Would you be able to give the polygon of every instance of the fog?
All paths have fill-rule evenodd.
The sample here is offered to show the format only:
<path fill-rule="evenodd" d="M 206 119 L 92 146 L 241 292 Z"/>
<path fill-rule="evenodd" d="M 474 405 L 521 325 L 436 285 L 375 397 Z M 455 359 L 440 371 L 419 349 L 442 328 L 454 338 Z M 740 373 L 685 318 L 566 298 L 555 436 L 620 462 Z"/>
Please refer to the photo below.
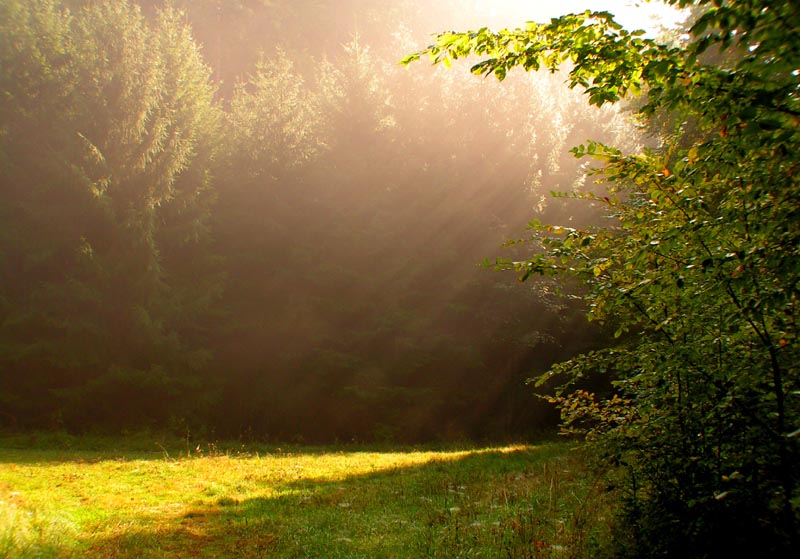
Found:
<path fill-rule="evenodd" d="M 504 241 L 526 237 L 531 219 L 580 225 L 604 218 L 592 204 L 551 198 L 550 191 L 597 190 L 568 150 L 590 138 L 630 149 L 642 141 L 624 108 L 590 108 L 579 92 L 568 90 L 562 74 L 514 74 L 501 83 L 469 74 L 469 60 L 448 70 L 420 62 L 408 69 L 397 64 L 401 57 L 425 46 L 439 30 L 524 23 L 523 2 L 510 2 L 510 12 L 496 11 L 501 2 L 176 0 L 171 3 L 179 12 L 166 16 L 160 1 L 121 2 L 99 3 L 75 1 L 38 4 L 10 1 L 3 5 L 0 160 L 2 176 L 0 421 L 6 427 L 64 428 L 79 431 L 149 428 L 301 441 L 520 438 L 552 428 L 556 414 L 524 382 L 556 361 L 597 345 L 604 334 L 584 321 L 579 300 L 555 296 L 551 279 L 519 283 L 513 274 L 495 272 L 478 265 L 485 259 L 520 257 L 529 247 L 502 248 Z"/>

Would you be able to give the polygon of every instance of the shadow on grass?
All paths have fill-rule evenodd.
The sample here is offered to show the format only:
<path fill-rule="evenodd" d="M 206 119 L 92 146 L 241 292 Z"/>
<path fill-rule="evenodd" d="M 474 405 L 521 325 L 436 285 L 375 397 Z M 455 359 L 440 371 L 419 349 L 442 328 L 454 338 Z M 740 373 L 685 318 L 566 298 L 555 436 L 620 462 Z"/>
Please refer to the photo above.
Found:
<path fill-rule="evenodd" d="M 155 529 L 138 531 L 100 540 L 85 539 L 85 548 L 75 555 L 112 558 L 171 557 L 381 558 L 430 557 L 551 557 L 559 546 L 551 545 L 564 527 L 565 510 L 576 505 L 568 499 L 581 499 L 581 480 L 572 480 L 559 457 L 566 451 L 563 447 L 538 449 L 530 447 L 509 451 L 475 451 L 455 458 L 349 476 L 335 480 L 298 479 L 264 488 L 271 494 L 239 500 L 223 494 L 199 504 Z M 554 501 L 567 496 L 561 504 Z"/>

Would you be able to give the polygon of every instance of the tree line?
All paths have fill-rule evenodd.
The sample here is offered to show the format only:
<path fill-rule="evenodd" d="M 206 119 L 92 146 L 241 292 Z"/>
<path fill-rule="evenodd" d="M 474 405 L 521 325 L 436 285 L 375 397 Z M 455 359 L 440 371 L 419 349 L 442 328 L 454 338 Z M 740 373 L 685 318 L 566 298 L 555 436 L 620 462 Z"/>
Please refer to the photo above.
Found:
<path fill-rule="evenodd" d="M 554 425 L 555 417 L 549 406 L 532 398 L 523 381 L 560 359 L 597 344 L 598 332 L 584 324 L 577 301 L 554 298 L 555 283 L 523 286 L 475 266 L 523 229 L 535 208 L 554 218 L 571 210 L 560 200 L 545 202 L 550 188 L 579 188 L 583 174 L 565 148 L 590 136 L 634 144 L 638 139 L 618 109 L 587 109 L 578 96 L 558 94 L 561 77 L 524 76 L 506 88 L 437 71 L 409 72 L 395 64 L 416 40 L 419 7 L 408 1 L 389 8 L 378 2 L 300 4 L 289 2 L 154 2 L 55 0 L 1 0 L 0 5 L 0 351 L 0 421 L 5 427 L 119 431 L 140 427 L 305 440 L 395 439 L 516 436 Z M 324 35 L 326 17 L 353 18 Z M 592 212 L 571 219 L 590 221 Z"/>

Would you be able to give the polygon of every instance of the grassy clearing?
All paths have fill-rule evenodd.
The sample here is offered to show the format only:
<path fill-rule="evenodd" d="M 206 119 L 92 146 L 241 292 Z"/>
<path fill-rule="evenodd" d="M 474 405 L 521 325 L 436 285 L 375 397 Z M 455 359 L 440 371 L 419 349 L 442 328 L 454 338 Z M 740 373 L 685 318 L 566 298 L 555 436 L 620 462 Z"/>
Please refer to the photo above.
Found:
<path fill-rule="evenodd" d="M 268 448 L 222 451 L 209 446 L 199 450 L 157 448 L 156 452 L 143 452 L 139 443 L 107 442 L 90 451 L 80 444 L 60 444 L 58 449 L 22 448 L 18 441 L 0 439 L 0 557 L 18 558 L 49 557 L 169 558 L 198 557 L 342 558 L 475 557 L 496 558 L 565 557 L 596 557 L 602 554 L 605 525 L 599 492 L 582 469 L 579 457 L 567 444 L 438 450 L 373 450 L 357 448 Z"/>

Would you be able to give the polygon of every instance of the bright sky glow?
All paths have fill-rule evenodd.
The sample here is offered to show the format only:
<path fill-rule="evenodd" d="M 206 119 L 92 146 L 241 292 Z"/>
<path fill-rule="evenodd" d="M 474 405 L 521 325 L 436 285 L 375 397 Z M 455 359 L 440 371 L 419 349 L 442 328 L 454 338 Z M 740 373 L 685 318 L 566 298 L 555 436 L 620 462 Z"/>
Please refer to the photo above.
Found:
<path fill-rule="evenodd" d="M 628 30 L 643 29 L 651 36 L 657 35 L 662 27 L 671 28 L 686 18 L 686 13 L 678 10 L 659 1 L 631 0 L 474 0 L 476 10 L 494 18 L 498 18 L 510 27 L 517 27 L 526 21 L 546 22 L 553 18 L 569 13 L 579 13 L 588 9 L 595 11 L 608 11 L 614 14 L 616 20 Z"/>

